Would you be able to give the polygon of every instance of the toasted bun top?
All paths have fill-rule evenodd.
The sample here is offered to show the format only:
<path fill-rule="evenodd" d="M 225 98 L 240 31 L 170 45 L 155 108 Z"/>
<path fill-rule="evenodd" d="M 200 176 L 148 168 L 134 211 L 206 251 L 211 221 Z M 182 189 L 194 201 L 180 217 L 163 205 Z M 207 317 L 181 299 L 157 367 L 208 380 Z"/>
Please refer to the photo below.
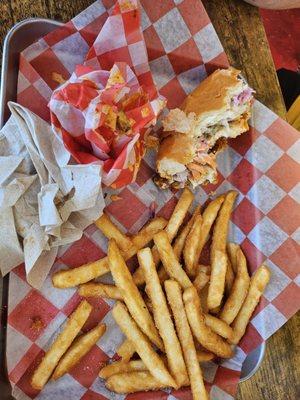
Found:
<path fill-rule="evenodd" d="M 187 97 L 180 108 L 187 113 L 194 112 L 198 116 L 204 113 L 222 109 L 227 107 L 229 94 L 237 89 L 242 85 L 242 81 L 238 79 L 239 71 L 231 67 L 227 69 L 217 70 L 200 83 L 198 87 L 189 95 Z"/>
<path fill-rule="evenodd" d="M 231 105 L 231 98 L 242 89 L 244 84 L 242 80 L 238 78 L 240 72 L 232 67 L 227 69 L 217 70 L 203 81 L 200 84 L 185 100 L 180 108 L 186 115 L 192 112 L 196 114 L 197 119 L 204 119 L 204 124 L 209 123 L 205 119 L 207 115 L 215 117 L 209 119 L 210 123 L 220 120 L 219 114 L 222 116 Z M 173 175 L 172 171 L 179 167 L 176 163 L 184 165 L 191 163 L 196 155 L 197 143 L 197 138 L 193 136 L 190 132 L 182 133 L 170 130 L 176 128 L 176 124 L 180 123 L 181 116 L 177 114 L 173 116 L 174 120 L 173 126 L 169 131 L 164 131 L 162 137 L 157 157 L 157 169 L 159 174 L 164 177 L 167 175 Z M 237 126 L 237 131 L 233 138 L 243 131 L 240 126 L 242 121 Z M 219 145 L 214 152 L 216 153 L 223 147 Z"/>
<path fill-rule="evenodd" d="M 159 163 L 161 159 L 167 158 L 173 160 L 177 162 L 185 165 L 189 163 L 193 160 L 195 154 L 193 138 L 188 135 L 175 132 L 173 134 L 168 136 L 164 139 L 160 145 L 157 158 L 157 166 L 159 171 Z"/>

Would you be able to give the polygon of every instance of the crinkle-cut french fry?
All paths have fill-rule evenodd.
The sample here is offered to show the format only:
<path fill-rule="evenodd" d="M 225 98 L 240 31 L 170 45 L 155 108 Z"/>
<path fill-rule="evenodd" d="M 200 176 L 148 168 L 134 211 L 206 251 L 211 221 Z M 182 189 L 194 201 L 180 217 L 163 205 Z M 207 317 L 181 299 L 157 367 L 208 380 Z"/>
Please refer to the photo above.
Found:
<path fill-rule="evenodd" d="M 227 295 L 229 294 L 233 285 L 235 277 L 232 267 L 231 262 L 229 257 L 227 255 L 227 268 L 225 278 L 225 291 Z"/>
<path fill-rule="evenodd" d="M 238 249 L 237 254 L 237 271 L 235 279 L 230 293 L 219 316 L 219 317 L 229 325 L 231 324 L 237 315 L 247 295 L 248 290 L 250 282 L 250 278 L 248 272 L 246 259 L 241 249 Z"/>
<path fill-rule="evenodd" d="M 196 216 L 199 215 L 200 209 L 201 211 L 201 207 L 199 204 L 195 209 L 192 215 L 187 224 L 181 229 L 176 238 L 173 245 L 173 249 L 179 261 L 180 261 L 184 247 L 186 240 L 187 237 L 193 225 Z"/>
<path fill-rule="evenodd" d="M 103 257 L 105 258 L 89 263 L 88 263 L 76 268 L 66 270 L 62 270 L 55 273 L 52 278 L 53 285 L 58 288 L 64 288 L 73 287 L 88 282 L 109 272 L 108 257 Z M 144 247 L 153 239 L 153 235 L 163 229 L 166 223 L 165 219 L 159 217 L 153 219 L 143 227 L 140 232 L 133 236 L 132 241 L 134 245 L 127 251 L 122 254 L 126 261 L 136 254 L 139 249 Z"/>
<path fill-rule="evenodd" d="M 153 349 L 149 340 L 145 335 L 139 328 L 133 319 L 129 314 L 124 304 L 117 302 L 112 311 L 112 314 L 117 323 L 122 331 L 126 336 L 133 344 L 138 354 L 145 364 L 147 368 L 156 379 L 163 385 L 173 387 L 177 387 L 176 383 L 166 368 L 163 362 L 156 352 Z"/>
<path fill-rule="evenodd" d="M 233 330 L 227 323 L 220 319 L 216 317 L 209 314 L 204 314 L 205 322 L 205 324 L 209 327 L 216 333 L 226 339 L 231 340 L 233 336 Z"/>
<path fill-rule="evenodd" d="M 150 299 L 153 309 L 153 315 L 156 326 L 163 341 L 169 369 L 179 388 L 188 380 L 188 376 L 181 348 L 174 326 L 167 304 L 167 302 L 161 286 L 155 266 L 150 248 L 146 248 L 138 251 L 138 257 L 139 263 L 144 273 L 146 284 L 146 292 Z"/>
<path fill-rule="evenodd" d="M 211 273 L 208 297 L 208 306 L 210 310 L 221 305 L 225 287 L 225 280 L 227 265 L 226 243 L 228 231 L 229 222 L 234 202 L 238 194 L 236 191 L 229 191 L 226 195 L 215 224 L 211 247 Z"/>
<path fill-rule="evenodd" d="M 237 244 L 232 242 L 228 242 L 230 243 L 227 243 L 227 253 L 229 257 L 234 274 L 236 274 L 237 270 L 237 261 L 236 254 L 237 250 L 241 247 Z"/>
<path fill-rule="evenodd" d="M 200 301 L 196 289 L 193 287 L 184 290 L 183 296 L 185 308 L 190 326 L 195 337 L 202 346 L 208 350 L 212 352 L 218 356 L 224 358 L 228 358 L 232 357 L 233 353 L 231 348 L 229 344 L 220 336 L 215 333 L 212 329 L 207 326 L 205 322 L 205 318 L 202 312 L 201 307 Z"/>
<path fill-rule="evenodd" d="M 144 391 L 156 390 L 166 388 L 167 386 L 159 381 L 148 371 L 137 371 L 135 372 L 127 372 L 123 373 L 115 374 L 111 376 L 107 379 L 106 384 L 107 389 L 113 392 L 120 394 L 126 394 Z"/>
<path fill-rule="evenodd" d="M 222 195 L 210 202 L 204 211 L 202 217 L 202 223 L 201 227 L 200 238 L 197 248 L 195 258 L 196 265 L 198 263 L 204 246 L 208 239 L 211 228 L 224 201 L 225 196 L 223 195 Z"/>
<path fill-rule="evenodd" d="M 167 280 L 165 283 L 165 288 L 168 301 L 173 314 L 177 332 L 182 348 L 191 386 L 192 394 L 194 400 L 208 400 L 208 396 L 205 388 L 201 369 L 199 364 L 192 334 L 188 321 L 183 302 L 181 289 L 178 282 L 171 280 Z"/>
<path fill-rule="evenodd" d="M 249 289 L 247 296 L 239 312 L 232 325 L 234 333 L 233 338 L 231 342 L 237 344 L 243 336 L 245 334 L 246 328 L 253 313 L 260 300 L 261 297 L 270 279 L 271 275 L 269 269 L 263 265 L 257 269 L 252 277 L 251 277 Z"/>
<path fill-rule="evenodd" d="M 156 328 L 153 320 L 139 291 L 136 285 L 134 284 L 132 276 L 116 243 L 113 239 L 109 241 L 108 252 L 108 256 L 110 268 L 113 278 L 122 296 L 125 303 L 136 322 L 141 329 L 158 348 L 163 349 L 163 344 Z"/>
<path fill-rule="evenodd" d="M 52 379 L 56 380 L 66 373 L 70 371 L 72 367 L 76 365 L 84 355 L 86 355 L 97 342 L 105 332 L 106 328 L 106 324 L 100 324 L 85 334 L 82 335 L 75 340 L 67 351 L 60 360 L 52 376 Z"/>
<path fill-rule="evenodd" d="M 122 296 L 119 289 L 116 286 L 107 284 L 100 283 L 96 283 L 92 282 L 94 283 L 87 283 L 80 286 L 78 292 L 80 296 L 85 297 L 102 297 L 114 299 L 118 300 L 122 300 Z"/>
<path fill-rule="evenodd" d="M 157 247 L 164 267 L 169 276 L 174 279 L 178 281 L 183 288 L 191 286 L 192 284 L 189 278 L 183 269 L 176 256 L 170 243 L 167 235 L 165 231 L 162 231 L 154 235 L 154 241 Z"/>
<path fill-rule="evenodd" d="M 117 350 L 117 354 L 121 357 L 122 361 L 127 362 L 129 361 L 135 352 L 135 350 L 134 346 L 130 340 L 127 339 L 126 338 L 118 348 Z"/>
<path fill-rule="evenodd" d="M 191 191 L 187 188 L 185 188 L 182 193 L 178 201 L 168 222 L 165 228 L 165 232 L 166 232 L 170 242 L 172 242 L 182 224 L 184 219 L 193 200 L 194 196 Z M 145 282 L 141 268 L 137 268 L 133 275 L 134 282 L 139 286 L 144 284 Z M 152 249 L 154 262 L 157 267 L 160 262 L 160 255 L 155 245 Z"/>
<path fill-rule="evenodd" d="M 66 323 L 62 331 L 55 340 L 47 351 L 41 362 L 38 366 L 33 375 L 31 381 L 31 386 L 37 390 L 41 390 L 47 382 L 62 356 L 70 346 L 89 316 L 92 310 L 92 306 L 85 300 L 83 300 L 69 318 Z"/>
<path fill-rule="evenodd" d="M 114 239 L 116 242 L 119 248 L 123 251 L 128 251 L 131 246 L 132 248 L 132 242 L 129 237 L 126 236 L 111 220 L 106 213 L 103 213 L 102 216 L 95 221 L 95 224 L 102 232 L 108 239 Z"/>
<path fill-rule="evenodd" d="M 198 260 L 197 257 L 197 247 L 200 239 L 202 222 L 202 217 L 199 213 L 195 218 L 193 225 L 187 237 L 183 252 L 184 259 L 185 265 L 185 269 L 187 273 L 190 277 L 194 278 L 196 274 L 196 264 Z"/>
<path fill-rule="evenodd" d="M 210 269 L 210 267 L 202 265 L 199 265 L 197 269 L 197 273 L 195 278 L 193 282 L 193 284 L 199 293 L 205 286 L 206 286 L 209 281 L 210 277 L 209 273 Z"/>

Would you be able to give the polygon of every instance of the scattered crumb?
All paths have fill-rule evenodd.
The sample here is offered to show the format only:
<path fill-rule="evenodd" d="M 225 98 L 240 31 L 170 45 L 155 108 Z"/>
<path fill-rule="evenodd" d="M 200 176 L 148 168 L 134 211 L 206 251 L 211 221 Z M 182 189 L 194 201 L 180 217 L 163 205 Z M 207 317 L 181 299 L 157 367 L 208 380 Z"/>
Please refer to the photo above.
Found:
<path fill-rule="evenodd" d="M 53 81 L 58 83 L 61 84 L 65 83 L 66 81 L 61 74 L 54 72 L 52 72 L 52 79 Z"/>
<path fill-rule="evenodd" d="M 123 198 L 115 194 L 112 194 L 110 197 L 111 201 L 117 201 L 122 199 Z"/>
<path fill-rule="evenodd" d="M 43 328 L 44 328 L 45 324 L 44 323 L 40 317 L 32 317 L 31 320 L 32 320 L 32 324 L 31 324 L 30 328 L 34 330 L 39 331 Z"/>
<path fill-rule="evenodd" d="M 141 114 L 143 118 L 146 118 L 150 113 L 150 111 L 148 107 L 143 107 L 141 110 Z"/>
<path fill-rule="evenodd" d="M 148 135 L 145 141 L 145 144 L 147 148 L 152 148 L 157 149 L 159 145 L 159 141 L 158 137 L 157 137 L 153 135 Z"/>

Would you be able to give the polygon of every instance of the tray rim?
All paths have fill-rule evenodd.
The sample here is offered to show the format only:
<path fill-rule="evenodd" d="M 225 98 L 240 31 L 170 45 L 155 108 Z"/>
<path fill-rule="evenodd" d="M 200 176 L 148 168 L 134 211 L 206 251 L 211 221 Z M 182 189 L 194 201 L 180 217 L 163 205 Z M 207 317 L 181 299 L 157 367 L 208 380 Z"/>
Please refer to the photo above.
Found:
<path fill-rule="evenodd" d="M 1 67 L 0 86 L 0 130 L 5 123 L 4 118 L 6 103 L 5 103 L 7 87 L 9 56 L 12 36 L 17 33 L 19 29 L 28 26 L 29 28 L 33 25 L 39 23 L 39 24 L 44 23 L 53 25 L 53 28 L 63 26 L 63 23 L 55 20 L 44 18 L 34 17 L 36 18 L 28 18 L 18 22 L 10 28 L 3 41 L 2 63 Z M 7 326 L 8 300 L 9 274 L 4 277 L 3 278 L 0 273 L 0 288 L 2 291 L 0 298 L 0 367 L 0 382 L 1 392 L 4 388 L 4 392 L 1 393 L 5 396 L 2 400 L 9 400 L 13 399 L 11 392 L 11 385 L 8 377 L 6 365 L 6 346 Z M 41 37 L 48 32 L 46 32 L 40 36 Z"/>
<path fill-rule="evenodd" d="M 0 127 L 2 128 L 4 121 L 5 96 L 6 90 L 9 56 L 9 52 L 10 42 L 13 35 L 21 28 L 27 25 L 31 25 L 37 23 L 42 23 L 53 24 L 53 26 L 59 27 L 64 25 L 64 23 L 51 19 L 35 17 L 31 18 L 28 18 L 18 22 L 10 28 L 5 37 L 3 43 L 2 62 L 0 82 Z"/>
<path fill-rule="evenodd" d="M 14 25 L 11 28 L 5 36 L 3 44 L 2 65 L 0 83 L 0 130 L 4 124 L 4 120 L 5 98 L 7 83 L 9 52 L 10 41 L 13 35 L 21 28 L 27 25 L 29 26 L 39 23 L 52 24 L 54 28 L 63 26 L 64 23 L 52 19 L 36 17 L 31 17 L 18 22 Z M 266 347 L 266 341 L 265 341 L 251 352 L 247 356 L 243 364 L 244 365 L 248 357 L 255 353 L 259 352 L 259 356 L 254 368 L 251 371 L 240 378 L 239 383 L 244 382 L 252 377 L 257 371 L 259 369 L 264 358 Z M 3 306 L 7 305 L 8 299 L 9 273 L 7 278 L 0 277 L 3 284 L 3 289 L 2 294 L 0 316 L 2 322 L 3 310 Z M 7 321 L 7 317 L 4 325 L 1 323 L 0 327 L 2 331 L 6 331 Z M 6 377 L 6 382 L 10 387 L 10 383 L 5 368 L 4 373 L 4 377 Z M 5 341 L 4 345 L 6 345 L 6 332 L 1 332 L 5 337 Z M 4 360 L 6 353 L 6 346 L 4 346 Z M 5 294 L 6 298 L 4 299 Z"/>

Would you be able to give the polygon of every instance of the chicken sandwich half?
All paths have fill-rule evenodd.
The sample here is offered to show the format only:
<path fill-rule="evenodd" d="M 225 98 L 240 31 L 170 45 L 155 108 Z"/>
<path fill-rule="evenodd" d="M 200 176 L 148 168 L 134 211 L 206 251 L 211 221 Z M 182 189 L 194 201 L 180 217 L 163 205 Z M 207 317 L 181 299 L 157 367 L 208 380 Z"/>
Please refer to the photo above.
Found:
<path fill-rule="evenodd" d="M 163 120 L 163 133 L 158 153 L 156 165 L 158 174 L 154 181 L 162 188 L 172 187 L 179 188 L 190 185 L 195 187 L 201 184 L 215 183 L 217 179 L 216 155 L 226 146 L 227 139 L 236 137 L 249 129 L 248 123 L 251 113 L 251 107 L 253 100 L 253 91 L 240 75 L 240 71 L 233 68 L 228 68 L 215 71 L 198 86 L 185 100 L 180 108 L 172 109 Z"/>

